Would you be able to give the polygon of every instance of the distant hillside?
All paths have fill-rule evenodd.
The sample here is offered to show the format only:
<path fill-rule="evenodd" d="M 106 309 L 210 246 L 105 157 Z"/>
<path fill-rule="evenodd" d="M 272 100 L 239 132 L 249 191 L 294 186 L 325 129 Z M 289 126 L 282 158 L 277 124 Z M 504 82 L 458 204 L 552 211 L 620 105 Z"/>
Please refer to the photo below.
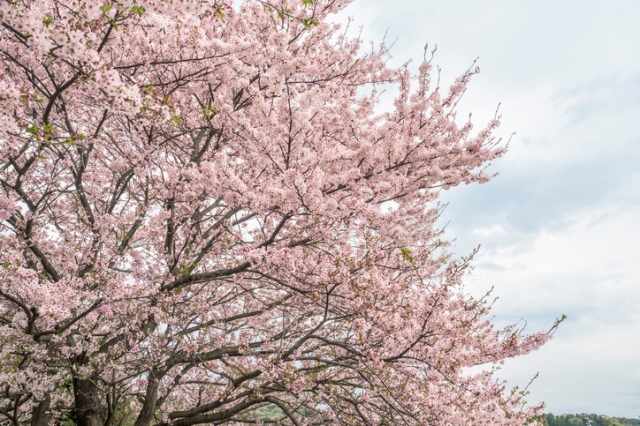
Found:
<path fill-rule="evenodd" d="M 580 413 L 582 414 L 570 414 L 556 415 L 548 413 L 533 419 L 531 423 L 536 420 L 544 426 L 640 426 L 640 419 L 621 418 L 603 415 Z M 271 403 L 254 410 L 243 417 L 243 420 L 252 423 L 257 421 L 261 421 L 266 423 L 291 424 L 287 421 L 287 417 L 281 409 Z"/>
<path fill-rule="evenodd" d="M 544 426 L 627 426 L 640 426 L 640 419 L 634 419 L 611 417 L 603 415 L 589 414 L 581 413 L 583 414 L 572 414 L 560 415 L 546 414 L 534 419 L 540 422 Z"/>

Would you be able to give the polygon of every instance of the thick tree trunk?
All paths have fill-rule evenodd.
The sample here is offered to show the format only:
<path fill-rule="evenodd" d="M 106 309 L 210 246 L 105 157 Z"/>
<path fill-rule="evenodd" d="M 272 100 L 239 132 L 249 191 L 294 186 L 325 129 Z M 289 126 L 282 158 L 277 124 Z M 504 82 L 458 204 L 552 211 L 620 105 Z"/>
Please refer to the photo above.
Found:
<path fill-rule="evenodd" d="M 77 426 L 104 426 L 103 410 L 100 401 L 100 397 L 98 388 L 95 382 L 91 377 L 85 378 L 74 377 L 73 379 L 76 422 Z M 84 352 L 76 357 L 76 362 L 80 365 L 85 365 L 89 362 L 87 356 Z"/>
<path fill-rule="evenodd" d="M 102 416 L 102 409 L 96 384 L 90 379 L 84 379 L 74 378 L 73 382 L 74 386 L 75 408 L 76 420 L 77 426 L 103 426 L 104 422 Z"/>
<path fill-rule="evenodd" d="M 156 410 L 156 406 L 158 398 L 158 385 L 161 374 L 155 371 L 151 371 L 148 377 L 148 381 L 144 403 L 140 412 L 137 418 L 134 426 L 148 426 L 153 419 L 154 414 Z"/>
<path fill-rule="evenodd" d="M 39 403 L 33 409 L 31 419 L 31 426 L 48 426 L 50 421 L 50 404 L 51 400 L 49 395 L 47 395 L 44 400 Z"/>

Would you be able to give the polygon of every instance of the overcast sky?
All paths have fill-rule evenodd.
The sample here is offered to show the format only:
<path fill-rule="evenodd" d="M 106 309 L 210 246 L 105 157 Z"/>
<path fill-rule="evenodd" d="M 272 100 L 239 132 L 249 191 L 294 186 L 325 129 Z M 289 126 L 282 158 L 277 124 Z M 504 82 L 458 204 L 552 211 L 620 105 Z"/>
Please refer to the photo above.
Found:
<path fill-rule="evenodd" d="M 499 102 L 503 120 L 499 133 L 506 138 L 516 130 L 508 154 L 489 169 L 501 174 L 488 184 L 454 188 L 443 197 L 450 203 L 444 214 L 449 238 L 456 238 L 455 252 L 463 256 L 480 243 L 482 248 L 475 261 L 475 271 L 467 280 L 468 291 L 478 294 L 493 286 L 499 299 L 495 306 L 496 322 L 503 323 L 526 319 L 530 331 L 548 328 L 558 315 L 569 315 L 551 342 L 536 353 L 508 362 L 498 375 L 512 385 L 525 385 L 538 371 L 540 375 L 531 388 L 530 402 L 546 401 L 548 411 L 556 414 L 586 412 L 631 417 L 640 415 L 640 26 L 640 1 L 544 0 L 531 1 L 495 0 L 357 0 L 346 11 L 363 30 L 363 39 L 379 42 L 388 30 L 387 41 L 395 41 L 392 53 L 396 66 L 412 58 L 418 65 L 425 42 L 439 46 L 434 61 L 442 68 L 443 84 L 465 71 L 477 56 L 482 73 L 474 78 L 459 108 L 461 117 L 471 112 L 478 129 L 493 115 Z"/>

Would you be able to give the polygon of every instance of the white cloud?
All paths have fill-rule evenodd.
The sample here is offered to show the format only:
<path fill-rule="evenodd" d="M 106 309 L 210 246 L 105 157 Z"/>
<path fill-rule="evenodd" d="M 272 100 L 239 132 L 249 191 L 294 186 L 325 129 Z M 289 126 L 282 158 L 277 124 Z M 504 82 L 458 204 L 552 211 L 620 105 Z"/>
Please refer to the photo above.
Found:
<path fill-rule="evenodd" d="M 564 229 L 553 232 L 544 230 L 533 237 L 533 244 L 528 243 L 526 251 L 519 251 L 517 245 L 507 246 L 488 242 L 476 259 L 476 269 L 467 281 L 471 285 L 481 287 L 495 286 L 501 300 L 496 306 L 501 314 L 513 317 L 551 313 L 557 315 L 574 313 L 582 321 L 592 316 L 591 324 L 601 323 L 605 324 L 636 319 L 640 321 L 640 263 L 637 258 L 640 253 L 640 239 L 632 236 L 640 236 L 640 206 L 607 211 L 589 210 L 570 218 L 569 225 Z"/>
<path fill-rule="evenodd" d="M 495 285 L 497 322 L 506 322 L 526 318 L 532 331 L 550 326 L 556 316 L 568 313 L 569 319 L 560 327 L 553 341 L 536 353 L 508 362 L 499 375 L 514 384 L 525 385 L 538 370 L 541 377 L 532 385 L 530 401 L 546 400 L 551 412 L 592 412 L 637 417 L 640 398 L 640 187 L 640 59 L 639 2 L 631 0 L 515 2 L 504 0 L 442 2 L 434 0 L 356 0 L 347 10 L 363 28 L 363 38 L 379 42 L 388 28 L 388 40 L 394 41 L 394 65 L 421 58 L 424 43 L 439 44 L 435 62 L 443 68 L 442 81 L 446 83 L 464 71 L 478 55 L 483 73 L 474 78 L 460 108 L 461 117 L 472 111 L 478 128 L 493 116 L 497 104 L 502 101 L 503 125 L 500 132 L 507 137 L 516 129 L 518 133 L 507 155 L 491 168 L 502 175 L 486 185 L 455 188 L 443 197 L 451 203 L 442 218 L 450 238 L 456 237 L 456 251 L 463 256 L 480 243 L 484 246 L 476 260 L 476 270 L 466 283 L 469 291 L 480 293 Z"/>

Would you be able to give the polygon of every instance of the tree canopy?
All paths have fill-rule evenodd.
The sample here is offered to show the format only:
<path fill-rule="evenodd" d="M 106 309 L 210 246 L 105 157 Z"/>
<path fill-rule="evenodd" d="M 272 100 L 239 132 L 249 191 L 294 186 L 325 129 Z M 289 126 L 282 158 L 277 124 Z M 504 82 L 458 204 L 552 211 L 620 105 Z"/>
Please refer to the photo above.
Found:
<path fill-rule="evenodd" d="M 507 391 L 488 366 L 483 373 L 466 373 L 466 367 L 494 363 L 535 350 L 549 338 L 548 331 L 525 336 L 516 326 L 497 330 L 487 319 L 491 303 L 465 294 L 460 283 L 471 259 L 451 257 L 434 224 L 441 210 L 436 201 L 440 191 L 464 183 L 488 181 L 482 167 L 506 151 L 492 134 L 499 117 L 474 134 L 471 122 L 456 123 L 455 107 L 476 69 L 467 71 L 446 91 L 431 82 L 431 64 L 427 57 L 416 75 L 388 67 L 386 46 L 370 51 L 330 19 L 349 2 L 342 0 L 248 0 L 238 6 L 219 0 L 11 0 L 0 3 L 0 321 L 0 424 L 156 425 L 233 424 L 255 423 L 255 409 L 276 408 L 281 425 L 521 425 L 540 408 L 524 406 L 524 391 Z M 392 83 L 400 90 L 391 113 L 376 113 L 379 86 Z"/>

